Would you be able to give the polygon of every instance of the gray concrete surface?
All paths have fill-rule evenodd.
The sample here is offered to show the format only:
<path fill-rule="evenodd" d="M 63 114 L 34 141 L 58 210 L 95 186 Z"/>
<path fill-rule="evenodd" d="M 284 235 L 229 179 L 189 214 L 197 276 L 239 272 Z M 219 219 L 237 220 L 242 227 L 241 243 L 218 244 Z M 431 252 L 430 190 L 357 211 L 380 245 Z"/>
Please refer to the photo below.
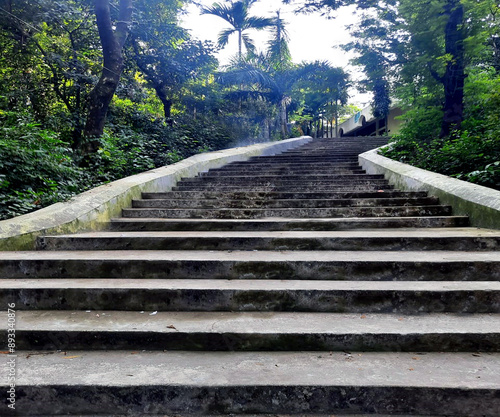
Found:
<path fill-rule="evenodd" d="M 500 231 L 496 230 L 468 228 L 452 228 L 442 229 L 430 228 L 422 229 L 403 229 L 336 231 L 252 231 L 241 232 L 229 231 L 175 231 L 101 232 L 81 233 L 73 235 L 47 236 L 38 239 L 38 248 L 46 250 L 205 250 L 267 250 L 380 250 L 500 250 Z"/>
<path fill-rule="evenodd" d="M 126 351 L 108 352 L 66 351 L 62 352 L 18 352 L 18 409 L 26 415 L 77 413 L 91 414 L 192 413 L 199 415 L 236 413 L 289 413 L 300 414 L 322 410 L 338 413 L 345 412 L 371 414 L 383 413 L 420 415 L 439 414 L 444 408 L 449 416 L 496 417 L 500 414 L 500 400 L 497 394 L 500 387 L 500 354 L 444 353 L 430 353 L 302 352 L 170 352 Z M 104 403 L 98 399 L 108 398 Z"/>

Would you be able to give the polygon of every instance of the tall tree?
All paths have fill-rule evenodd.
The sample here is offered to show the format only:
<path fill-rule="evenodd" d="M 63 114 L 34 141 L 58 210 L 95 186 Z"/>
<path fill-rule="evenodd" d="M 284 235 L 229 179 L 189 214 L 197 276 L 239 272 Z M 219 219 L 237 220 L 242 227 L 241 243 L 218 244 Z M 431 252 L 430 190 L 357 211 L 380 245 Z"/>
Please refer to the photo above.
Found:
<path fill-rule="evenodd" d="M 133 10 L 133 0 L 119 0 L 119 15 L 116 21 L 112 19 L 109 0 L 95 0 L 95 13 L 97 21 L 97 25 L 101 42 L 103 55 L 103 67 L 101 75 L 98 82 L 92 91 L 89 98 L 89 107 L 87 119 L 84 132 L 85 137 L 90 138 L 85 147 L 85 152 L 90 153 L 95 152 L 98 148 L 99 142 L 93 139 L 102 136 L 104 129 L 107 112 L 112 99 L 118 86 L 124 66 L 123 48 L 129 34 Z"/>
<path fill-rule="evenodd" d="M 213 7 L 202 7 L 202 14 L 210 14 L 221 18 L 231 25 L 231 27 L 220 32 L 218 40 L 218 45 L 223 48 L 228 44 L 229 38 L 232 34 L 237 34 L 238 38 L 238 56 L 241 61 L 244 46 L 250 52 L 254 51 L 254 43 L 246 32 L 250 30 L 262 30 L 271 26 L 273 22 L 269 18 L 250 16 L 249 11 L 250 6 L 258 0 L 240 0 L 238 1 L 232 1 L 228 4 L 220 3 L 214 3 Z"/>
<path fill-rule="evenodd" d="M 377 74 L 387 73 L 392 66 L 393 74 L 399 76 L 405 73 L 405 66 L 414 78 L 426 79 L 429 75 L 440 84 L 443 92 L 443 112 L 441 136 L 445 136 L 455 129 L 459 129 L 463 120 L 465 68 L 466 60 L 465 44 L 467 36 L 466 27 L 475 23 L 466 21 L 464 0 L 437 0 L 433 1 L 421 0 L 365 0 L 361 1 L 349 0 L 309 0 L 304 3 L 300 10 L 330 12 L 346 5 L 354 4 L 360 9 L 369 11 L 369 18 L 364 20 L 365 24 L 371 20 L 370 33 L 364 38 L 376 44 L 378 48 L 366 48 L 366 44 L 354 42 L 362 56 L 361 62 L 371 75 L 371 85 L 381 106 L 376 103 L 377 111 L 387 106 L 388 100 L 387 91 L 389 75 L 382 76 Z M 386 60 L 389 55 L 392 62 L 389 66 Z M 400 70 L 402 74 L 396 74 L 395 70 Z M 475 2 L 471 2 L 470 7 L 474 7 Z M 357 30 L 359 35 L 363 30 Z M 388 53 L 385 56 L 382 50 Z"/>
<path fill-rule="evenodd" d="M 280 16 L 280 11 L 276 11 L 276 16 L 272 19 L 271 30 L 271 37 L 268 43 L 267 58 L 277 71 L 282 71 L 288 69 L 292 66 L 292 57 L 289 48 L 288 43 L 290 39 L 285 22 Z"/>

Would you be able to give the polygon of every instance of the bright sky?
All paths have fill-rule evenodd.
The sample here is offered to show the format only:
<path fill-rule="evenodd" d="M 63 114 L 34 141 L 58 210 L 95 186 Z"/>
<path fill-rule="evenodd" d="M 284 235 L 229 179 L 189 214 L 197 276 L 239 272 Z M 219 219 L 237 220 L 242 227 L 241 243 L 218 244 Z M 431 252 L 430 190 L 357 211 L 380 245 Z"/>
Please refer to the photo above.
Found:
<path fill-rule="evenodd" d="M 335 19 L 329 19 L 319 14 L 295 14 L 296 5 L 285 5 L 279 0 L 261 0 L 253 5 L 250 11 L 251 15 L 270 17 L 275 16 L 276 11 L 280 10 L 281 18 L 285 20 L 290 38 L 289 46 L 294 62 L 299 63 L 303 61 L 329 61 L 332 65 L 340 67 L 351 73 L 353 78 L 360 77 L 348 62 L 353 56 L 335 47 L 348 42 L 351 38 L 345 26 L 356 22 L 354 8 L 349 7 L 336 12 Z M 203 40 L 209 40 L 216 43 L 220 31 L 231 26 L 218 17 L 209 15 L 200 15 L 199 9 L 191 4 L 187 9 L 188 14 L 182 17 L 184 27 L 190 30 L 194 37 Z M 222 65 L 227 64 L 230 58 L 237 53 L 237 36 L 233 34 L 228 45 L 219 52 L 218 59 Z M 248 31 L 249 34 L 255 42 L 257 49 L 264 51 L 269 35 L 266 31 Z M 369 96 L 352 91 L 350 101 L 362 106 L 370 100 Z M 215 0 L 198 0 L 202 5 L 209 6 L 213 4 Z"/>

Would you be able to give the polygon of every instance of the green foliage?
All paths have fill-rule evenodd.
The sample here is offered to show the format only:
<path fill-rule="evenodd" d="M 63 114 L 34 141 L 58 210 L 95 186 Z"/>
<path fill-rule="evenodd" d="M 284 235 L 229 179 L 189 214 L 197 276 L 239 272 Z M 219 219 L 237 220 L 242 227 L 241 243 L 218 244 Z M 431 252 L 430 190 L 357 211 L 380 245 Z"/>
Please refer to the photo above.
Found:
<path fill-rule="evenodd" d="M 58 201 L 63 201 L 78 192 L 81 187 L 79 179 L 81 172 L 75 165 L 73 161 L 73 152 L 65 143 L 61 141 L 56 133 L 42 129 L 36 124 L 26 119 L 21 119 L 13 126 L 6 122 L 0 129 L 0 219 L 22 214 Z"/>
<path fill-rule="evenodd" d="M 500 77 L 489 71 L 472 71 L 467 81 L 466 88 L 466 118 L 461 131 L 445 138 L 438 138 L 441 109 L 433 107 L 428 108 L 420 107 L 413 108 L 405 115 L 406 123 L 400 134 L 393 138 L 392 149 L 382 152 L 386 156 L 422 168 L 500 190 L 500 115 L 498 111 L 500 107 Z"/>

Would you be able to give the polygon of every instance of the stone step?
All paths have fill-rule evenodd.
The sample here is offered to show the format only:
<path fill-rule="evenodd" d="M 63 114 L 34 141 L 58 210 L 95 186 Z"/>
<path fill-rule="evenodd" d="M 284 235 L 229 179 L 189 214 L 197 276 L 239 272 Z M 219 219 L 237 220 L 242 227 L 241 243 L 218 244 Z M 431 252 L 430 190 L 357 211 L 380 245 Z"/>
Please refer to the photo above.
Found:
<path fill-rule="evenodd" d="M 190 230 L 207 231 L 310 231 L 314 230 L 321 231 L 363 229 L 406 228 L 463 227 L 468 226 L 470 220 L 465 216 L 430 216 L 428 217 L 405 217 L 351 218 L 333 218 L 303 219 L 292 218 L 282 219 L 277 218 L 271 219 L 175 219 L 122 218 L 112 219 L 110 225 L 111 230 L 130 231 L 186 231 Z"/>
<path fill-rule="evenodd" d="M 312 162 L 316 161 L 339 162 L 346 162 L 357 161 L 358 155 L 357 151 L 352 153 L 344 154 L 344 155 L 335 153 L 329 154 L 318 153 L 317 155 L 310 155 L 306 153 L 299 155 L 290 155 L 282 154 L 278 155 L 264 156 L 252 157 L 247 160 L 251 162 L 257 161 L 255 162 L 274 162 L 287 161 Z"/>
<path fill-rule="evenodd" d="M 273 169 L 333 169 L 337 168 L 340 169 L 359 169 L 360 167 L 358 161 L 345 163 L 345 162 L 338 163 L 334 162 L 319 162 L 312 165 L 309 163 L 297 163 L 291 162 L 281 163 L 259 162 L 239 161 L 237 162 L 233 162 L 217 169 L 222 171 L 226 170 L 256 168 L 257 169 L 264 169 L 268 168 Z"/>
<path fill-rule="evenodd" d="M 385 198 L 351 199 L 285 199 L 281 200 L 275 199 L 258 199 L 260 200 L 234 199 L 229 200 L 223 199 L 145 199 L 132 201 L 132 208 L 170 208 L 174 209 L 197 208 L 274 208 L 321 208 L 346 207 L 415 206 L 436 205 L 440 204 L 438 198 L 432 197 L 425 197 L 423 198 Z"/>
<path fill-rule="evenodd" d="M 276 165 L 292 163 L 293 164 L 307 164 L 312 165 L 316 163 L 358 164 L 359 164 L 359 154 L 347 156 L 306 156 L 308 155 L 300 156 L 296 156 L 292 155 L 288 156 L 284 155 L 282 156 L 259 157 L 256 159 L 248 159 L 247 161 L 251 163 L 256 163 L 260 164 L 264 163 L 268 163 Z"/>
<path fill-rule="evenodd" d="M 320 175 L 359 174 L 367 174 L 362 168 L 337 168 L 317 169 L 313 168 L 309 169 L 299 168 L 300 169 L 286 167 L 282 168 L 260 168 L 256 171 L 255 167 L 242 168 L 227 169 L 223 170 L 219 169 L 201 173 L 198 175 L 205 177 L 217 177 L 255 175 L 257 172 L 259 176 L 263 176 L 290 175 L 298 176 L 309 175 Z"/>
<path fill-rule="evenodd" d="M 261 185 L 235 185 L 213 184 L 209 185 L 205 184 L 197 184 L 199 185 L 177 183 L 179 185 L 172 187 L 172 191 L 209 191 L 230 192 L 234 191 L 247 192 L 303 192 L 309 190 L 308 186 L 293 182 L 288 185 L 271 184 Z M 335 184 L 315 184 L 313 188 L 315 191 L 330 192 L 360 191 L 364 192 L 368 191 L 393 190 L 394 186 L 383 183 L 376 183 L 376 181 L 371 181 L 365 183 L 341 185 Z"/>
<path fill-rule="evenodd" d="M 392 351 L 451 352 L 497 352 L 500 348 L 500 314 L 478 314 L 470 315 L 434 314 L 410 315 L 280 312 L 196 312 L 100 311 L 19 311 L 16 315 L 16 347 L 20 350 L 34 349 L 49 350 L 180 350 L 231 351 L 365 351 L 388 352 Z M 3 313 L 0 335 L 2 346 L 7 346 L 7 313 Z"/>
<path fill-rule="evenodd" d="M 371 198 L 383 199 L 394 198 L 422 198 L 427 197 L 427 192 L 406 192 L 391 190 L 386 190 L 380 191 L 372 191 L 318 192 L 313 191 L 299 192 L 222 192 L 200 191 L 161 192 L 151 193 L 142 193 L 142 199 L 194 199 L 237 200 L 242 199 L 249 200 L 254 200 L 273 199 L 277 200 L 292 199 L 338 199 Z"/>
<path fill-rule="evenodd" d="M 212 208 L 196 209 L 173 209 L 151 208 L 137 208 L 123 209 L 122 213 L 125 218 L 145 217 L 150 218 L 212 218 L 241 219 L 278 217 L 287 218 L 320 218 L 335 217 L 339 218 L 362 217 L 375 217 L 434 216 L 451 215 L 452 211 L 450 206 L 437 206 L 430 205 L 426 206 L 401 206 L 357 207 L 303 208 L 264 208 L 260 209 L 254 208 L 242 209 L 232 208 L 210 209 Z"/>
<path fill-rule="evenodd" d="M 383 175 L 352 174 L 334 175 L 303 175 L 299 176 L 295 175 L 277 175 L 269 176 L 254 172 L 254 175 L 250 176 L 200 176 L 193 178 L 182 178 L 181 180 L 183 184 L 192 183 L 223 183 L 227 182 L 234 183 L 245 183 L 258 184 L 263 182 L 282 183 L 295 182 L 302 183 L 325 182 L 341 182 L 343 183 L 361 181 L 376 180 L 380 181 L 385 179 Z"/>
<path fill-rule="evenodd" d="M 111 251 L 48 251 L 0 252 L 0 276 L 12 278 L 186 278 L 207 279 L 270 279 L 299 280 L 406 281 L 412 280 L 455 281 L 495 281 L 500 279 L 500 252 L 424 251 L 150 251 Z"/>
<path fill-rule="evenodd" d="M 235 312 L 267 312 L 278 311 L 299 312 L 364 313 L 420 314 L 427 313 L 500 314 L 500 283 L 495 281 L 361 281 L 279 280 L 156 279 L 106 278 L 95 279 L 75 278 L 41 278 L 37 279 L 0 279 L 0 300 L 6 305 L 14 299 L 23 301 L 22 310 L 99 310 L 148 311 Z"/>
<path fill-rule="evenodd" d="M 367 178 L 363 175 L 359 175 L 357 179 L 347 179 L 342 177 L 319 179 L 292 179 L 296 177 L 282 178 L 278 176 L 271 178 L 267 177 L 262 179 L 257 177 L 253 180 L 247 177 L 239 177 L 235 178 L 227 177 L 198 177 L 190 179 L 184 179 L 177 183 L 177 187 L 196 186 L 201 186 L 209 188 L 220 186 L 280 186 L 299 186 L 305 189 L 313 189 L 317 186 L 345 186 L 368 185 L 375 186 L 388 184 L 387 180 L 380 178 Z"/>
<path fill-rule="evenodd" d="M 500 413 L 500 353 L 452 353 L 316 352 L 276 352 L 92 351 L 72 351 L 41 353 L 37 351 L 18 351 L 17 356 L 17 394 L 16 411 L 24 416 L 53 415 L 55 409 L 59 414 L 90 415 L 103 415 L 190 414 L 203 415 L 280 413 L 304 416 L 308 413 L 329 414 L 346 413 L 371 414 L 378 413 L 424 415 L 437 414 L 458 417 L 498 417 Z"/>
<path fill-rule="evenodd" d="M 96 232 L 54 236 L 46 236 L 38 239 L 38 249 L 49 250 L 266 250 L 360 250 L 373 251 L 408 250 L 412 251 L 419 250 L 486 251 L 500 250 L 500 231 L 481 229 L 453 229 L 392 229 L 377 231 L 366 230 L 306 232 L 297 231 L 283 232 L 203 232 L 199 231 L 189 232 Z"/>

